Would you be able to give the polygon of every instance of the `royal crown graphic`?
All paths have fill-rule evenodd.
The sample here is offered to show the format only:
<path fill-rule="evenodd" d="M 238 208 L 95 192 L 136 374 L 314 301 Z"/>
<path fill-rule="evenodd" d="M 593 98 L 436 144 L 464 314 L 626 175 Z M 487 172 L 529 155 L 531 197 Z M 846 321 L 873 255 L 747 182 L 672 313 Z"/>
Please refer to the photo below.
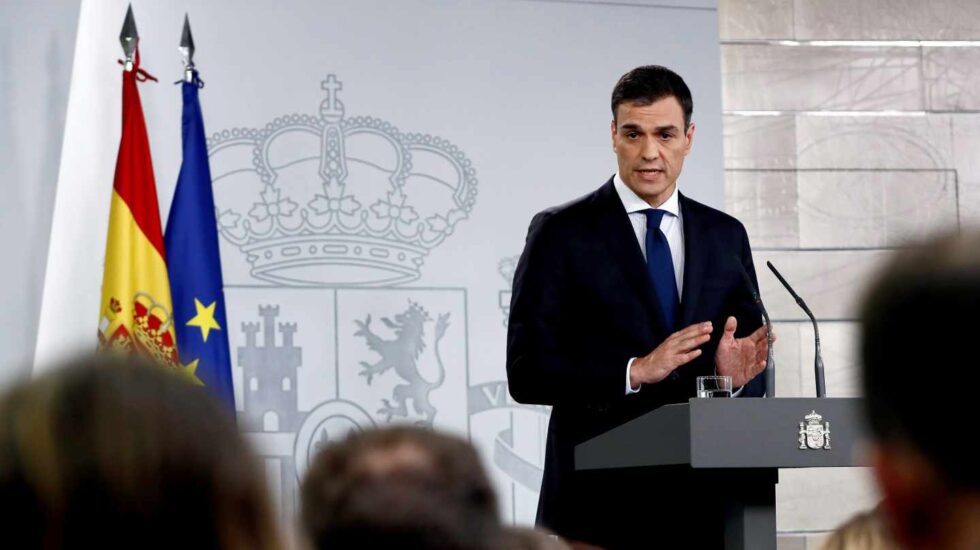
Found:
<path fill-rule="evenodd" d="M 278 284 L 308 286 L 338 285 L 385 286 L 417 280 L 426 255 L 453 233 L 457 224 L 467 218 L 476 200 L 477 184 L 474 167 L 461 150 L 444 139 L 422 134 L 404 134 L 387 122 L 370 117 L 345 118 L 344 106 L 337 96 L 343 85 L 332 73 L 321 83 L 327 97 L 321 102 L 318 116 L 294 115 L 279 117 L 261 129 L 245 128 L 217 132 L 208 141 L 216 198 L 219 233 L 245 253 L 253 277 Z"/>

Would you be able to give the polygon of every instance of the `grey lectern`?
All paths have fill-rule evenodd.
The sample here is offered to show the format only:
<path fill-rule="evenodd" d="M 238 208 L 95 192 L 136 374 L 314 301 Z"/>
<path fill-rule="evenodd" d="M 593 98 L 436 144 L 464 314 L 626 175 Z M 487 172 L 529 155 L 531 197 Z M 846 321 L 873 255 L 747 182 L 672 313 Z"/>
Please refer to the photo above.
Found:
<path fill-rule="evenodd" d="M 858 466 L 856 448 L 861 440 L 863 429 L 859 416 L 860 398 L 735 398 L 730 399 L 692 399 L 686 404 L 666 405 L 628 422 L 577 446 L 575 450 L 576 470 L 587 470 L 682 465 L 720 475 L 725 481 L 725 550 L 776 550 L 775 484 L 778 480 L 778 468 L 837 467 Z"/>

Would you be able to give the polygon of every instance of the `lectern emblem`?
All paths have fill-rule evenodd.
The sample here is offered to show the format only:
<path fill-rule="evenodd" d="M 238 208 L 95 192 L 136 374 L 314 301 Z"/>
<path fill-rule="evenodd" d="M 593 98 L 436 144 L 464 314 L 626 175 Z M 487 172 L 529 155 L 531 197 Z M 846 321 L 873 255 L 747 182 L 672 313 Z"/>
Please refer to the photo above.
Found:
<path fill-rule="evenodd" d="M 799 449 L 803 450 L 810 449 L 814 450 L 821 449 L 831 449 L 830 432 L 830 426 L 829 421 L 821 424 L 822 416 L 813 411 L 806 415 L 804 421 L 799 423 Z"/>

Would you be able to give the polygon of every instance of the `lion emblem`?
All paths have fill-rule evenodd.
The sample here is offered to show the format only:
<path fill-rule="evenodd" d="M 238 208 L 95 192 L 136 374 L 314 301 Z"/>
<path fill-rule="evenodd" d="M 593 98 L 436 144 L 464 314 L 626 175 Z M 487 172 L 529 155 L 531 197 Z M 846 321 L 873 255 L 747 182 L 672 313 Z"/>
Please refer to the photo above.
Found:
<path fill-rule="evenodd" d="M 403 312 L 395 315 L 393 320 L 383 316 L 382 323 L 394 332 L 394 339 L 386 340 L 377 335 L 371 328 L 372 319 L 369 314 L 364 321 L 355 321 L 358 327 L 355 336 L 363 336 L 369 349 L 382 357 L 374 364 L 361 360 L 362 374 L 370 385 L 374 377 L 392 369 L 405 383 L 397 385 L 393 391 L 392 400 L 382 399 L 383 407 L 377 411 L 390 421 L 393 416 L 408 417 L 408 400 L 412 401 L 413 410 L 424 417 L 422 424 L 432 426 L 437 410 L 431 404 L 429 394 L 445 382 L 445 370 L 439 350 L 439 345 L 449 325 L 449 312 L 438 316 L 435 325 L 434 352 L 438 369 L 434 381 L 426 380 L 421 374 L 418 367 L 418 359 L 425 347 L 425 324 L 432 321 L 428 314 L 419 304 L 409 301 L 409 307 Z"/>

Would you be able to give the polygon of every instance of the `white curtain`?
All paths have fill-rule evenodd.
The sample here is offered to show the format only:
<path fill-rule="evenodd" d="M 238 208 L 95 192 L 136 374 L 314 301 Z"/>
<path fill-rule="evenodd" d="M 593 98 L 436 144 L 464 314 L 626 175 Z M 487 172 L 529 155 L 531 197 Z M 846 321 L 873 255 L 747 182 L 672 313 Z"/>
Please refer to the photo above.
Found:
<path fill-rule="evenodd" d="M 54 193 L 56 186 L 80 2 L 68 0 L 4 0 L 0 5 L 0 305 L 0 387 L 28 372 L 34 351 Z"/>

